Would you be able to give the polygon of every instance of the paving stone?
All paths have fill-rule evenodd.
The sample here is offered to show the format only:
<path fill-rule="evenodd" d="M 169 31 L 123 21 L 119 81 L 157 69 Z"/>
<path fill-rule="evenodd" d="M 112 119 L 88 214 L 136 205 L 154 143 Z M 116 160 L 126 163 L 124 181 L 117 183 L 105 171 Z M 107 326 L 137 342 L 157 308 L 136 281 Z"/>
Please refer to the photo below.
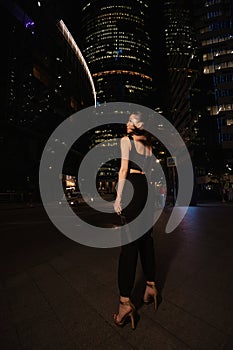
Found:
<path fill-rule="evenodd" d="M 165 300 L 164 299 L 158 310 L 156 315 L 157 321 L 161 326 L 165 328 L 171 333 L 177 336 L 180 340 L 189 345 L 191 349 L 207 350 L 205 349 L 216 350 L 223 349 L 225 338 L 225 334 L 220 331 L 213 326 L 207 323 L 193 315 L 186 310 L 179 307 Z"/>
<path fill-rule="evenodd" d="M 17 332 L 17 331 L 15 327 L 6 328 L 6 327 L 3 328 L 1 327 L 0 334 L 0 349 L 5 350 L 22 350 L 23 348 L 21 345 Z M 5 325 L 1 323 L 1 326 L 3 325 Z"/>

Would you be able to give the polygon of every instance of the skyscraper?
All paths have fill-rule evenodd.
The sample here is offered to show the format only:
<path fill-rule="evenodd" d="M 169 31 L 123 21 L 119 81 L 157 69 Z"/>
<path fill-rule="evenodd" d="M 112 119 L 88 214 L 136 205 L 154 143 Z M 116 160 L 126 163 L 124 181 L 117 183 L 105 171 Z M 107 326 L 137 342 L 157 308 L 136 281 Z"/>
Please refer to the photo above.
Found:
<path fill-rule="evenodd" d="M 190 19 L 191 18 L 189 6 L 184 0 L 168 0 L 164 2 L 165 38 L 166 54 L 167 58 L 168 80 L 168 97 L 167 101 L 168 105 L 168 117 L 181 134 L 186 142 L 188 143 L 192 137 L 192 132 L 193 116 L 191 110 L 190 100 L 191 90 L 197 76 L 198 71 L 195 65 L 196 51 L 195 38 L 194 33 Z"/>
<path fill-rule="evenodd" d="M 5 172 L 1 172 L 1 189 L 22 189 L 32 184 L 35 186 L 37 182 L 39 164 L 42 152 L 47 140 L 57 126 L 72 114 L 84 108 L 95 104 L 95 94 L 93 80 L 83 57 L 71 34 L 65 24 L 61 19 L 61 13 L 56 12 L 56 5 L 54 1 L 47 3 L 3 0 L 0 6 L 2 15 L 7 20 L 2 28 L 1 35 L 8 35 L 5 47 L 2 52 L 3 68 L 4 70 L 1 75 L 2 81 L 1 91 L 4 95 L 1 106 L 0 127 L 1 157 Z M 75 159 L 81 158 L 81 150 L 75 153 Z M 59 143 L 65 147 L 64 140 L 58 140 Z M 70 174 L 71 166 L 67 169 L 66 174 Z"/>
<path fill-rule="evenodd" d="M 200 49 L 200 55 L 202 63 L 202 73 L 203 75 L 201 88 L 205 98 L 203 105 L 206 114 L 210 117 L 213 125 L 216 125 L 217 133 L 215 137 L 215 143 L 222 151 L 222 156 L 227 170 L 233 162 L 233 4 L 232 0 L 208 0 L 195 4 L 195 19 L 197 35 Z"/>
<path fill-rule="evenodd" d="M 97 101 L 101 103 L 119 101 L 132 102 L 147 105 L 150 96 L 152 92 L 153 82 L 151 71 L 152 60 L 151 47 L 151 38 L 148 30 L 149 2 L 148 0 L 82 0 L 81 30 L 81 35 L 84 55 L 86 59 L 94 80 L 97 94 Z"/>

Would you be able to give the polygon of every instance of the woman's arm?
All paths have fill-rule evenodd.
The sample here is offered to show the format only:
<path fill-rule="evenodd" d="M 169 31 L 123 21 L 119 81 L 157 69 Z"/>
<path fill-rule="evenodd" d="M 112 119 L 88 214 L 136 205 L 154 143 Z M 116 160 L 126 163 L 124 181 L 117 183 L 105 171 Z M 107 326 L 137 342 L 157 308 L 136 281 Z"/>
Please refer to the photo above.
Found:
<path fill-rule="evenodd" d="M 122 210 L 121 200 L 126 178 L 128 173 L 129 159 L 129 154 L 131 147 L 130 141 L 129 141 L 128 137 L 123 137 L 121 140 L 121 145 L 120 143 L 121 149 L 121 164 L 120 169 L 118 175 L 117 194 L 116 199 L 114 205 L 114 209 L 117 214 L 120 215 Z"/>

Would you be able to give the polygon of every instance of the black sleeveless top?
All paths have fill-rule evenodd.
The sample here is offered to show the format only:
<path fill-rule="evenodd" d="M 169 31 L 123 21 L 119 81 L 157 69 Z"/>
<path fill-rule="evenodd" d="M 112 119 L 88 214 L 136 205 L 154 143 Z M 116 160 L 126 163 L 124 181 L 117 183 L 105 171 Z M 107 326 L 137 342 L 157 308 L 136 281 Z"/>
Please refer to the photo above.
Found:
<path fill-rule="evenodd" d="M 141 171 L 146 173 L 149 169 L 149 168 L 151 161 L 151 156 L 148 156 L 140 154 L 137 152 L 134 141 L 132 136 L 128 136 L 130 140 L 131 144 L 130 158 L 129 163 L 129 170 L 132 169 Z"/>

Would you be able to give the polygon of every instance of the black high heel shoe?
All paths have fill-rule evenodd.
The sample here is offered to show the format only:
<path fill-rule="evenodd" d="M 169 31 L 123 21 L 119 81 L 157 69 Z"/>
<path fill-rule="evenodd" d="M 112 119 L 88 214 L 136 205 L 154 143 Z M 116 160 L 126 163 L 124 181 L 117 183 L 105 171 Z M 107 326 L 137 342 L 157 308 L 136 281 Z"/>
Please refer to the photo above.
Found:
<path fill-rule="evenodd" d="M 131 320 L 131 326 L 134 331 L 135 327 L 135 314 L 136 312 L 135 307 L 130 300 L 124 302 L 120 300 L 120 304 L 130 306 L 130 310 L 126 313 L 120 321 L 117 320 L 117 318 L 118 314 L 114 314 L 114 323 L 118 326 L 124 327 L 123 326 L 125 325 L 126 321 L 126 320 L 129 316 Z"/>
<path fill-rule="evenodd" d="M 157 310 L 157 300 L 158 292 L 157 290 L 154 282 L 147 282 L 145 286 L 151 288 L 151 291 L 147 292 L 149 291 L 146 289 L 143 300 L 144 304 L 147 304 L 154 303 L 154 309 Z"/>

